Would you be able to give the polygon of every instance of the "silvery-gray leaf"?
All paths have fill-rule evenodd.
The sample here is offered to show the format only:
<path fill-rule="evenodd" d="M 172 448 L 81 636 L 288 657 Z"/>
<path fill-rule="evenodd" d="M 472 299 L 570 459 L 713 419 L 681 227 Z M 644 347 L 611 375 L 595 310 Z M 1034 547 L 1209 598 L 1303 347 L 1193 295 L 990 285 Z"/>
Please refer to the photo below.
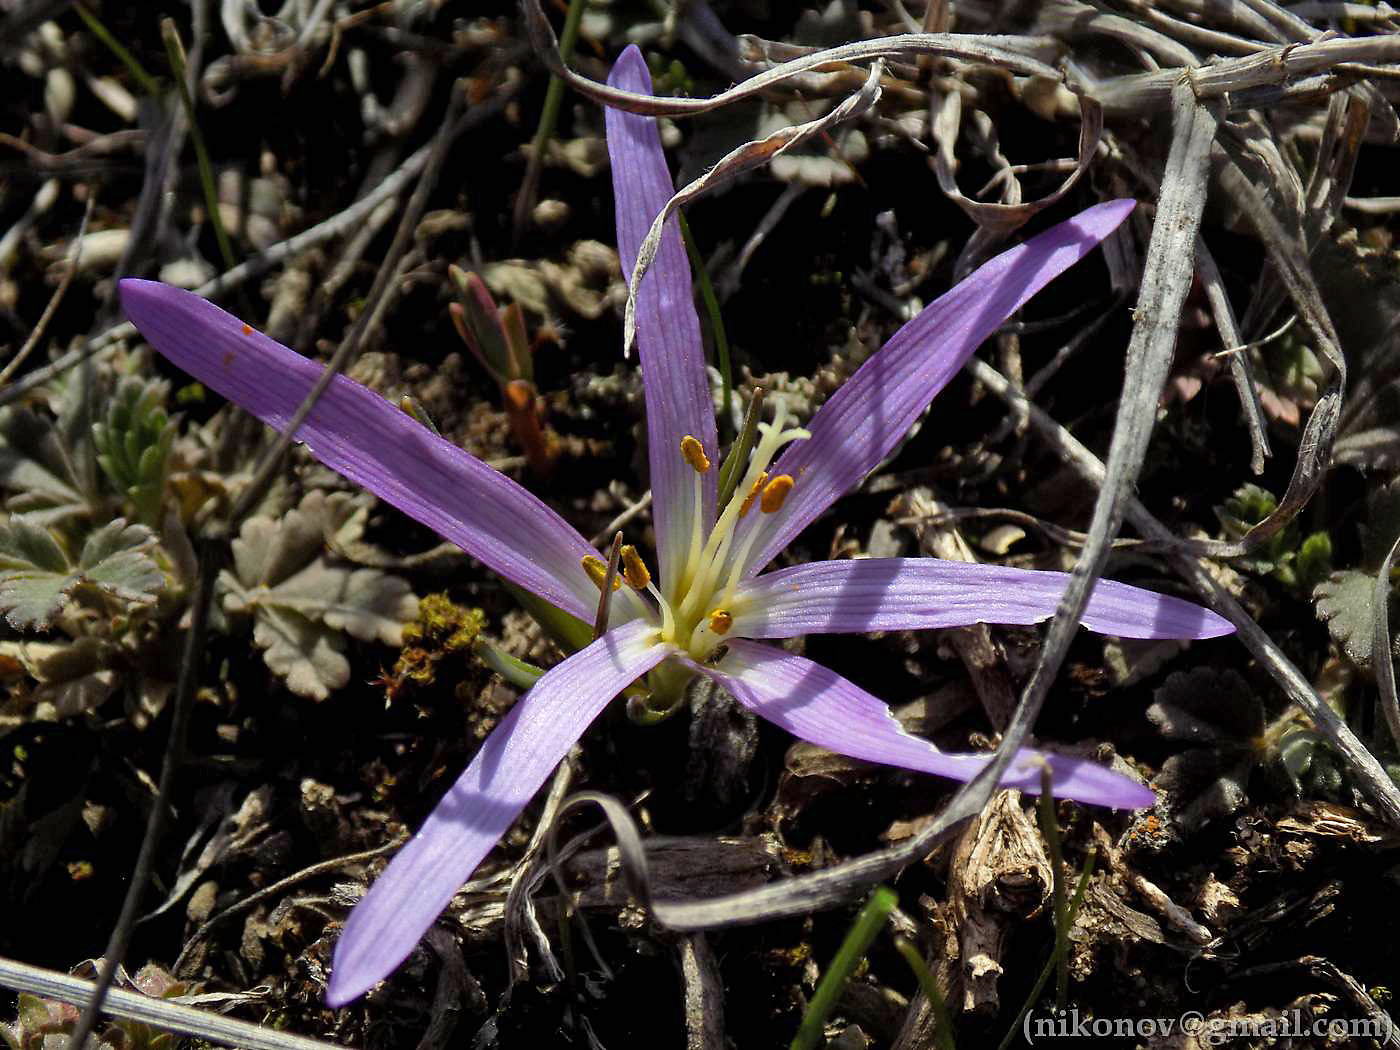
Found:
<path fill-rule="evenodd" d="M 332 690 L 343 687 L 349 680 L 350 665 L 337 646 L 337 636 L 329 629 L 291 611 L 273 606 L 262 606 L 254 625 L 254 642 L 265 650 L 264 659 L 269 669 L 286 681 L 288 688 L 299 695 L 316 700 L 324 700 Z"/>
<path fill-rule="evenodd" d="M 400 578 L 371 569 L 359 569 L 348 574 L 338 600 L 326 606 L 322 619 L 328 626 L 342 630 L 361 641 L 377 640 L 388 645 L 401 645 L 403 626 L 417 617 L 418 602 L 407 582 Z"/>
<path fill-rule="evenodd" d="M 367 518 L 370 500 L 363 495 L 340 492 L 327 493 L 320 490 L 313 490 L 303 499 L 298 510 L 319 524 L 324 544 L 337 551 L 356 543 L 362 539 Z"/>
<path fill-rule="evenodd" d="M 79 581 L 77 577 L 30 570 L 13 570 L 0 579 L 0 608 L 9 624 L 16 629 L 40 629 L 48 627 L 66 604 L 70 593 Z"/>
<path fill-rule="evenodd" d="M 234 561 L 233 575 L 242 586 L 255 587 L 264 583 L 267 576 L 268 561 L 277 540 L 278 526 L 272 519 L 253 515 L 242 523 L 239 535 L 231 544 Z"/>

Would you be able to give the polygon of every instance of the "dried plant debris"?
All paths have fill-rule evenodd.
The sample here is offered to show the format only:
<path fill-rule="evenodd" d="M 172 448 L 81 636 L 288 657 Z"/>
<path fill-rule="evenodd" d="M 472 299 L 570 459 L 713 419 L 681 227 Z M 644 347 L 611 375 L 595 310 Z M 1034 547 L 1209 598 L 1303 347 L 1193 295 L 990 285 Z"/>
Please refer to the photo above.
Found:
<path fill-rule="evenodd" d="M 316 489 L 280 520 L 258 515 L 245 520 L 233 545 L 234 566 L 220 574 L 225 612 L 252 616 L 254 641 L 264 652 L 265 663 L 297 694 L 320 701 L 349 681 L 351 667 L 344 653 L 343 633 L 361 641 L 378 641 L 386 645 L 402 645 L 403 627 L 417 616 L 417 601 L 405 579 L 374 569 L 352 568 L 336 562 L 333 552 L 337 545 L 356 542 L 361 539 L 368 509 L 348 494 L 326 494 Z"/>
<path fill-rule="evenodd" d="M 1260 742 L 1265 726 L 1262 705 L 1242 677 L 1232 670 L 1218 672 L 1206 667 L 1170 674 L 1155 694 L 1146 716 L 1167 739 L 1190 746 L 1168 758 L 1154 783 L 1167 792 L 1167 810 L 1182 829 L 1194 831 L 1210 821 L 1232 815 L 1248 802 L 1248 780 L 1260 754 Z"/>
<path fill-rule="evenodd" d="M 1056 285 L 977 353 L 1091 448 L 1109 448 L 1129 324 L 1154 325 L 1174 340 L 1174 405 L 1134 380 L 1152 466 L 1123 480 L 1164 523 L 1115 547 L 1114 565 L 1155 586 L 1198 567 L 1241 604 L 1243 648 L 1185 643 L 1077 639 L 1037 732 L 1129 751 L 1162 800 L 1135 817 L 1059 805 L 1066 872 L 1100 858 L 1073 927 L 1069 1003 L 1082 1017 L 1175 1016 L 1188 1006 L 1216 1025 L 1382 1016 L 1390 1001 L 1397 833 L 1335 741 L 1354 733 L 1393 777 L 1400 765 L 1374 701 L 1376 591 L 1400 523 L 1397 201 L 1392 192 L 1399 19 L 1384 3 L 987 3 L 982 1 L 585 4 L 566 72 L 540 23 L 563 24 L 563 4 L 496 4 L 480 15 L 439 3 L 225 2 L 182 22 L 196 96 L 191 125 L 173 126 L 159 19 L 138 5 L 1 2 L 0 68 L 14 72 L 6 181 L 0 277 L 0 954 L 68 969 L 108 933 L 152 796 L 206 530 L 230 535 L 177 798 L 131 952 L 222 988 L 195 1003 L 347 1046 L 614 1046 L 674 1042 L 684 1026 L 704 1050 L 786 1046 L 852 916 L 836 908 L 678 939 L 637 906 L 617 851 L 596 840 L 567 862 L 574 911 L 544 884 L 528 893 L 528 960 L 506 989 L 506 865 L 469 887 L 394 979 L 351 1009 L 323 1009 L 332 951 L 363 885 L 367 856 L 419 822 L 519 695 L 476 656 L 498 634 L 508 654 L 551 668 L 562 651 L 458 549 L 432 539 L 350 494 L 299 450 L 244 521 L 228 519 L 273 434 L 123 341 L 109 305 L 113 276 L 155 276 L 200 292 L 309 356 L 322 358 L 363 324 L 366 348 L 346 373 L 423 412 L 447 438 L 520 481 L 587 536 L 620 526 L 641 547 L 653 526 L 648 459 L 639 370 L 620 355 L 627 288 L 611 233 L 602 79 L 627 43 L 644 50 L 664 144 L 680 187 L 740 151 L 685 206 L 701 269 L 710 273 L 731 359 L 714 356 L 711 385 L 736 430 L 757 386 L 803 421 L 968 260 L 1109 196 L 1140 202 L 1099 263 Z M 571 775 L 629 805 L 650 855 L 657 911 L 743 890 L 771 894 L 905 845 L 941 818 L 951 787 L 778 738 L 722 693 L 694 691 L 689 714 L 616 751 L 621 702 L 595 722 Z M 905 1049 L 1001 1043 L 1051 949 L 1052 864 L 1022 799 L 1005 793 L 937 849 L 889 876 L 902 901 L 891 926 L 919 946 L 954 1015 L 951 1034 L 914 1025 L 916 983 L 879 939 L 830 1017 L 828 1046 Z M 792 554 L 817 558 L 905 556 L 911 485 L 927 486 L 989 556 L 1015 564 L 1067 569 L 1081 547 L 1094 485 L 1066 484 L 1073 450 L 963 377 L 857 494 L 805 532 Z M 868 676 L 910 731 L 959 750 L 993 727 L 953 635 L 896 633 L 805 644 Z M 1146 250 L 1174 227 L 1167 106 L 1187 79 L 1191 106 L 1213 122 L 1193 284 L 1188 249 L 1170 252 L 1188 296 L 1179 319 L 1165 298 L 1136 303 Z M 1 1050 L 66 1046 L 79 1011 L 26 994 L 0 1014 Z M 1044 629 L 997 630 L 992 665 L 1014 699 L 1034 669 Z M 175 1038 L 124 1021 L 100 1021 L 88 1048 L 173 1050 Z M 429 139 L 461 93 L 460 133 L 436 175 Z M 453 264 L 469 271 L 467 351 L 452 334 Z M 153 965 L 118 985 L 168 997 L 193 992 Z M 530 158 L 543 170 L 527 224 L 510 218 Z M 225 133 L 272 100 L 280 120 L 256 140 Z M 1212 381 L 1234 375 L 1251 427 Z M 192 126 L 207 137 L 210 198 L 193 149 Z M 214 253 L 213 218 L 230 233 L 235 267 Z M 115 54 L 82 15 L 101 19 L 135 65 Z M 529 816 L 503 852 L 528 858 Z"/>

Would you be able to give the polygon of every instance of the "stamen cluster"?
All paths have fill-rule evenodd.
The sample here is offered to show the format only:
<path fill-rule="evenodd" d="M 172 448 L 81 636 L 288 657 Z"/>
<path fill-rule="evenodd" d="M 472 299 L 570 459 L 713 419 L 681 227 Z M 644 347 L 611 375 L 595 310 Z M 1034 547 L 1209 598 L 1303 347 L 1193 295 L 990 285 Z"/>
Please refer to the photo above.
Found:
<path fill-rule="evenodd" d="M 758 439 L 745 471 L 706 535 L 703 520 L 702 477 L 711 470 L 711 458 L 698 438 L 686 434 L 679 443 L 679 454 L 693 470 L 693 517 L 685 563 L 670 593 L 663 594 L 652 581 L 651 575 L 634 546 L 622 547 L 623 578 L 634 590 L 647 592 L 654 601 L 660 621 L 660 640 L 680 647 L 697 660 L 707 659 L 721 643 L 735 621 L 734 595 L 761 530 L 754 528 L 736 545 L 737 526 L 757 505 L 761 514 L 778 514 L 797 480 L 789 474 L 770 475 L 767 468 L 787 443 L 811 436 L 805 429 L 788 425 L 788 413 L 782 399 L 776 397 L 773 421 L 757 424 Z M 584 567 L 597 586 L 602 587 L 606 568 L 600 558 L 584 558 Z"/>

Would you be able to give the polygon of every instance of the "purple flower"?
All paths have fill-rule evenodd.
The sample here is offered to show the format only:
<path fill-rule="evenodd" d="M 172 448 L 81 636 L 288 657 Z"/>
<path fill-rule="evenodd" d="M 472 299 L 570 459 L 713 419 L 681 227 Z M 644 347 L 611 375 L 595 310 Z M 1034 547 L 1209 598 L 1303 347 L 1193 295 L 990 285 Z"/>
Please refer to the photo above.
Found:
<path fill-rule="evenodd" d="M 658 577 L 629 549 L 627 583 L 612 596 L 612 629 L 547 672 L 501 722 L 448 793 L 351 914 L 337 945 L 327 999 L 335 1007 L 355 999 L 397 967 L 600 711 L 627 686 L 641 679 L 665 707 L 696 674 L 713 678 L 747 707 L 805 740 L 853 757 L 967 781 L 985 764 L 988 756 L 947 754 L 902 730 L 883 702 L 821 665 L 758 641 L 818 633 L 947 627 L 981 622 L 1031 624 L 1052 616 L 1068 578 L 1063 574 L 917 558 L 821 562 L 758 574 L 786 544 L 880 462 L 979 344 L 1049 281 L 1089 252 L 1131 212 L 1133 201 L 1101 204 L 993 259 L 899 330 L 816 414 L 807 429 L 793 427 L 778 398 L 731 499 L 717 507 L 717 436 L 685 251 L 672 221 L 638 297 L 638 339 L 645 386 Z M 437 436 L 366 388 L 337 376 L 296 436 L 316 458 L 462 547 L 491 570 L 578 618 L 591 622 L 599 598 L 598 554 L 564 519 L 519 485 Z M 156 349 L 200 381 L 279 429 L 285 426 L 322 368 L 192 294 L 154 282 L 125 280 L 120 291 L 127 315 Z M 629 273 L 649 224 L 673 191 L 654 120 L 609 109 L 606 115 L 623 267 Z M 1209 638 L 1233 630 L 1226 620 L 1191 603 L 1104 580 L 1096 588 L 1082 622 L 1094 631 L 1134 638 Z M 1057 795 L 1114 807 L 1150 806 L 1154 794 L 1131 779 L 1084 761 L 1025 750 L 1002 783 L 1034 792 L 1047 762 Z M 615 65 L 609 83 L 645 94 L 652 89 L 641 54 L 630 47 Z"/>

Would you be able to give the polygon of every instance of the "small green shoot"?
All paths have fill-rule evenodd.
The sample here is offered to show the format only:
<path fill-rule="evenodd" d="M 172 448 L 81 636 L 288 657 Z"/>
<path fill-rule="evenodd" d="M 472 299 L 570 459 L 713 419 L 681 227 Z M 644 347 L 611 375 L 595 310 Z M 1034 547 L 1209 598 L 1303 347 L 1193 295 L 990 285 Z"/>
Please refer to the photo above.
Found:
<path fill-rule="evenodd" d="M 998 1046 L 998 1050 L 1007 1050 L 1021 1033 L 1023 1019 L 1034 1006 L 1041 992 L 1060 962 L 1061 954 L 1059 948 L 1061 942 L 1060 929 L 1057 923 L 1056 938 L 1057 948 L 1046 961 L 1006 1035 Z M 1063 942 L 1067 953 L 1068 947 L 1068 933 L 1083 901 L 1096 859 L 1096 849 L 1092 845 L 1087 852 L 1084 868 L 1077 883 L 1074 895 L 1066 910 Z"/>
<path fill-rule="evenodd" d="M 862 909 L 821 979 L 802 1019 L 798 1031 L 791 1044 L 791 1050 L 813 1050 L 820 1042 L 826 1020 L 836 1005 L 847 982 L 865 956 L 898 901 L 896 893 L 887 886 L 878 886 Z"/>
<path fill-rule="evenodd" d="M 748 460 L 754 444 L 763 398 L 763 388 L 757 388 L 752 396 L 741 431 L 721 466 L 718 481 L 718 507 L 726 506 L 744 472 L 743 468 Z"/>
<path fill-rule="evenodd" d="M 153 527 L 160 524 L 170 450 L 175 436 L 176 424 L 169 417 L 164 406 L 168 386 L 162 381 L 145 381 L 133 375 L 122 378 L 107 405 L 104 418 L 92 425 L 92 437 L 100 467 L 117 490 L 134 511 L 137 521 Z"/>
<path fill-rule="evenodd" d="M 1065 883 L 1062 843 L 1055 810 L 1051 773 L 1048 765 L 1041 768 L 1041 789 L 1037 804 L 1039 823 L 1046 842 L 1053 875 L 1053 909 L 1055 933 L 1055 945 L 1054 956 L 1057 961 L 1056 990 L 1056 1009 L 1064 1010 L 1066 1004 L 1068 977 L 1068 946 L 1067 895 Z"/>
<path fill-rule="evenodd" d="M 455 266 L 449 266 L 449 274 L 463 296 L 463 302 L 450 304 L 449 312 L 455 328 L 467 347 L 500 389 L 502 403 L 513 433 L 524 452 L 533 472 L 544 479 L 551 475 L 557 452 L 557 441 L 544 425 L 534 380 L 532 351 L 527 337 L 522 309 L 517 303 L 499 307 L 480 277 Z"/>

